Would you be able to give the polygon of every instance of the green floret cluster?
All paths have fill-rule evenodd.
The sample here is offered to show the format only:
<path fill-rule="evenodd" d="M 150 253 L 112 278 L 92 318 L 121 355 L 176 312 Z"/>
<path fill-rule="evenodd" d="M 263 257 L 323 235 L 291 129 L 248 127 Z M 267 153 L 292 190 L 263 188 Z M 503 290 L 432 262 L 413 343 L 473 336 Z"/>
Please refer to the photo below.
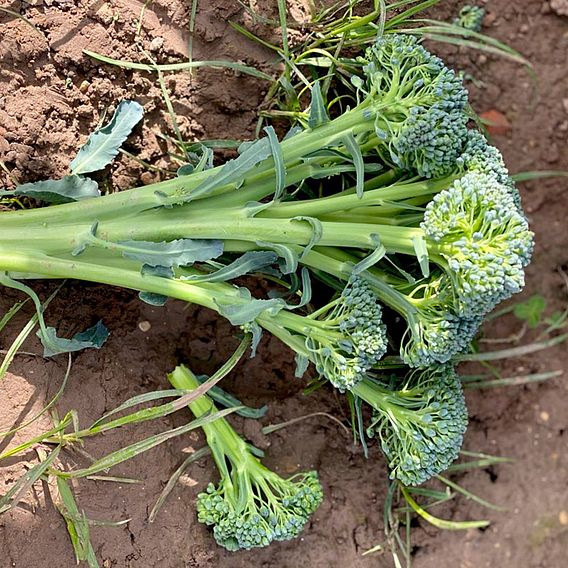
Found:
<path fill-rule="evenodd" d="M 483 20 L 485 16 L 485 9 L 476 5 L 466 5 L 461 8 L 459 15 L 454 21 L 454 24 L 464 28 L 478 33 L 482 28 Z"/>
<path fill-rule="evenodd" d="M 291 540 L 299 535 L 323 499 L 323 493 L 315 471 L 285 480 L 264 467 L 264 471 L 259 470 L 253 478 L 233 475 L 231 480 L 222 479 L 217 486 L 210 483 L 205 493 L 199 493 L 196 504 L 199 521 L 213 527 L 213 534 L 218 544 L 231 551 L 268 546 L 271 542 Z M 244 491 L 250 496 L 247 504 L 244 508 L 240 506 L 239 499 Z M 235 487 L 239 488 L 239 493 L 235 494 Z"/>
<path fill-rule="evenodd" d="M 499 303 L 522 289 L 524 285 L 524 268 L 530 262 L 533 246 L 533 233 L 529 230 L 527 220 L 518 210 L 508 189 L 490 175 L 472 172 L 457 180 L 450 188 L 436 195 L 426 208 L 421 226 L 427 238 L 436 243 L 438 252 L 447 262 L 447 272 L 456 301 L 459 315 L 470 318 L 487 314 Z"/>
<path fill-rule="evenodd" d="M 199 494 L 197 500 L 198 521 L 213 527 L 213 534 L 218 544 L 231 551 L 266 546 L 272 542 L 289 540 L 298 536 L 323 499 L 323 492 L 316 472 L 299 473 L 286 480 L 264 466 L 247 445 L 223 417 L 202 426 L 221 478 L 217 486 L 210 483 L 205 492 Z M 200 386 L 200 382 L 187 367 L 179 366 L 169 376 L 169 380 L 175 388 L 193 391 Z M 217 412 L 215 405 L 206 395 L 202 395 L 188 405 L 196 418 Z"/>
<path fill-rule="evenodd" d="M 443 471 L 458 457 L 468 422 L 467 411 L 460 381 L 453 368 L 448 365 L 422 371 L 415 371 L 403 380 L 394 379 L 388 386 L 368 381 L 353 392 L 373 408 L 373 418 L 367 430 L 369 436 L 377 437 L 388 462 L 391 478 L 400 480 L 405 485 L 419 485 Z"/>
<path fill-rule="evenodd" d="M 464 110 L 467 103 L 468 95 L 461 78 L 445 66 L 442 60 L 430 53 L 412 35 L 385 35 L 366 51 L 363 69 L 366 81 L 365 88 L 372 94 L 378 95 L 381 107 L 381 119 L 376 122 L 376 133 L 378 138 L 387 142 L 390 159 L 395 166 L 416 171 L 426 178 L 446 175 L 453 167 L 461 151 L 466 138 L 468 117 Z"/>
<path fill-rule="evenodd" d="M 316 365 L 316 370 L 328 379 L 337 388 L 342 391 L 350 389 L 371 369 L 382 359 L 387 350 L 388 343 L 385 326 L 382 320 L 382 309 L 377 298 L 365 281 L 359 278 L 352 278 L 337 300 L 326 306 L 318 315 L 314 329 L 307 328 L 305 344 L 309 353 L 308 357 Z"/>

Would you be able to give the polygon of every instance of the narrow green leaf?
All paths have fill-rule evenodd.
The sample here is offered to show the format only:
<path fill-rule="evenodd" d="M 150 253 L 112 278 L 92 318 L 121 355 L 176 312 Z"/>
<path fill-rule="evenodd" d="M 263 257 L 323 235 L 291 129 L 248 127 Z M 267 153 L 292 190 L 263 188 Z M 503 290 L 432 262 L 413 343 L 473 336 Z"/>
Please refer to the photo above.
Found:
<path fill-rule="evenodd" d="M 226 408 L 239 407 L 239 410 L 235 413 L 246 418 L 257 419 L 262 418 L 266 413 L 268 409 L 266 405 L 259 408 L 254 408 L 246 406 L 238 399 L 218 386 L 212 386 L 207 392 L 207 396 L 211 398 L 214 401 Z M 210 378 L 205 375 L 196 376 L 202 385 Z"/>
<path fill-rule="evenodd" d="M 373 266 L 378 263 L 381 259 L 385 257 L 387 250 L 381 242 L 378 234 L 371 234 L 370 236 L 375 244 L 375 250 L 370 254 L 355 265 L 352 270 L 352 274 L 356 275 L 360 274 Z"/>
<path fill-rule="evenodd" d="M 268 126 L 264 129 L 267 134 L 271 150 L 272 156 L 274 160 L 275 182 L 274 201 L 278 201 L 281 197 L 284 191 L 286 184 L 286 170 L 281 147 L 273 127 L 272 126 Z"/>
<path fill-rule="evenodd" d="M 363 198 L 364 186 L 365 165 L 359 145 L 351 132 L 349 132 L 343 136 L 342 141 L 352 158 L 356 174 L 356 194 L 359 199 Z"/>
<path fill-rule="evenodd" d="M 254 272 L 261 270 L 275 263 L 278 257 L 274 252 L 260 251 L 248 251 L 231 263 L 212 273 L 206 274 L 194 274 L 181 276 L 179 279 L 198 282 L 224 282 Z"/>
<path fill-rule="evenodd" d="M 98 171 L 106 167 L 117 155 L 121 146 L 141 119 L 143 115 L 143 108 L 138 102 L 125 100 L 121 102 L 117 107 L 110 122 L 90 135 L 85 145 L 81 147 L 77 155 L 69 165 L 73 174 L 83 174 Z"/>
<path fill-rule="evenodd" d="M 254 68 L 243 64 L 227 61 L 220 60 L 204 61 L 195 61 L 180 63 L 160 65 L 152 65 L 114 59 L 89 50 L 82 50 L 86 55 L 102 62 L 124 68 L 141 70 L 151 72 L 158 70 L 163 72 L 172 71 L 180 71 L 203 67 L 209 67 L 215 69 L 222 69 L 226 68 L 271 82 L 273 82 L 273 77 Z"/>
<path fill-rule="evenodd" d="M 60 451 L 60 447 L 56 447 L 49 455 L 46 459 L 30 469 L 9 489 L 7 493 L 0 498 L 0 514 L 5 512 L 16 506 L 20 502 L 23 497 L 31 488 L 35 482 L 39 480 L 44 473 L 52 464 L 58 456 Z"/>
<path fill-rule="evenodd" d="M 429 258 L 427 246 L 423 236 L 419 235 L 412 238 L 414 249 L 424 278 L 428 278 L 430 274 L 429 262 Z"/>
<path fill-rule="evenodd" d="M 60 475 L 65 478 L 77 478 L 84 477 L 99 473 L 135 457 L 140 454 L 145 452 L 170 439 L 183 434 L 235 412 L 237 408 L 230 408 L 195 420 L 190 423 L 168 431 L 155 435 L 143 440 L 111 453 L 97 461 L 87 468 L 61 473 Z"/>
<path fill-rule="evenodd" d="M 418 515 L 437 528 L 448 530 L 466 530 L 472 528 L 482 528 L 490 525 L 489 521 L 484 520 L 480 521 L 465 521 L 461 522 L 457 521 L 450 521 L 438 518 L 432 515 L 422 508 L 411 496 L 408 490 L 404 486 L 400 485 L 401 491 L 405 499 L 410 506 Z"/>
<path fill-rule="evenodd" d="M 90 535 L 89 522 L 84 513 L 79 512 L 74 496 L 66 480 L 57 475 L 57 487 L 60 499 L 56 504 L 60 514 L 64 517 L 69 535 L 73 546 L 77 562 L 87 561 L 89 568 L 99 568 L 99 566 L 94 550 L 90 541 Z"/>
<path fill-rule="evenodd" d="M 319 82 L 316 82 L 311 88 L 311 101 L 308 120 L 308 125 L 311 130 L 329 122 L 329 118 Z"/>
<path fill-rule="evenodd" d="M 14 195 L 31 197 L 52 204 L 56 204 L 67 203 L 84 199 L 99 197 L 101 194 L 98 188 L 98 184 L 93 180 L 76 175 L 70 175 L 58 180 L 49 180 L 27 183 L 16 187 L 13 193 Z"/>
<path fill-rule="evenodd" d="M 522 182 L 553 177 L 568 177 L 568 171 L 541 170 L 543 171 L 532 171 L 520 172 L 511 176 L 512 179 L 516 182 Z"/>

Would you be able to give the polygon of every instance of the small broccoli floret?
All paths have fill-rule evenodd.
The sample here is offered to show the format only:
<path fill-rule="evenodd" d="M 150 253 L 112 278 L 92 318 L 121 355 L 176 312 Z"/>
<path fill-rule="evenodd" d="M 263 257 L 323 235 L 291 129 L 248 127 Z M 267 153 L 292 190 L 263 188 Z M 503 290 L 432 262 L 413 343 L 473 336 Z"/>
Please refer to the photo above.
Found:
<path fill-rule="evenodd" d="M 323 493 L 315 471 L 297 474 L 285 480 L 267 468 L 252 453 L 249 447 L 223 417 L 202 426 L 207 438 L 207 442 L 219 471 L 221 478 L 217 486 L 211 483 L 207 486 L 207 491 L 199 494 L 197 500 L 198 521 L 213 527 L 213 534 L 218 544 L 232 551 L 267 546 L 272 542 L 288 540 L 298 536 L 322 501 Z M 190 370 L 183 366 L 179 366 L 167 377 L 175 388 L 192 391 L 199 387 L 200 383 Z M 188 405 L 197 418 L 216 412 L 216 407 L 206 395 L 202 395 Z"/>
<path fill-rule="evenodd" d="M 475 5 L 466 5 L 460 9 L 458 18 L 455 18 L 453 23 L 465 29 L 477 32 L 481 30 L 485 13 L 485 9 Z"/>
<path fill-rule="evenodd" d="M 521 290 L 524 285 L 524 268 L 530 260 L 533 247 L 533 234 L 528 228 L 527 220 L 518 210 L 508 189 L 498 182 L 494 176 L 471 172 L 454 182 L 452 186 L 436 195 L 427 207 L 421 227 L 428 238 L 437 245 L 437 251 L 447 263 L 447 272 L 456 300 L 457 315 L 467 318 L 474 318 L 488 313 L 500 302 Z"/>
<path fill-rule="evenodd" d="M 338 298 L 314 314 L 303 319 L 303 332 L 306 336 L 305 344 L 309 353 L 308 357 L 315 364 L 317 371 L 327 378 L 337 388 L 342 391 L 349 389 L 362 379 L 366 372 L 379 362 L 386 352 L 388 344 L 385 326 L 382 321 L 382 309 L 376 296 L 366 282 L 357 277 L 353 277 Z"/>
<path fill-rule="evenodd" d="M 468 422 L 464 396 L 459 378 L 450 364 L 421 371 L 413 371 L 404 381 L 396 380 L 387 387 L 369 378 L 354 389 L 353 393 L 373 408 L 373 420 L 367 431 L 368 435 L 378 437 L 383 451 L 387 459 L 391 478 L 400 480 L 404 485 L 418 485 L 445 470 L 458 457 Z"/>
<path fill-rule="evenodd" d="M 464 318 L 453 313 L 451 301 L 447 303 L 422 300 L 416 303 L 418 314 L 410 317 L 407 332 L 402 338 L 400 351 L 401 357 L 406 364 L 414 368 L 425 368 L 435 364 L 447 363 L 453 356 L 468 350 L 482 322 L 483 317 Z"/>
<path fill-rule="evenodd" d="M 465 111 L 468 95 L 461 78 L 445 66 L 441 59 L 431 54 L 419 44 L 416 36 L 389 34 L 380 38 L 367 51 L 363 61 L 365 65 L 363 69 L 366 79 L 366 87 L 372 95 L 378 95 L 379 112 L 376 124 L 377 137 L 385 141 L 389 150 L 390 159 L 398 167 L 416 172 L 425 177 L 437 177 L 445 175 L 451 171 L 462 151 L 467 135 L 466 125 L 468 117 Z"/>
<path fill-rule="evenodd" d="M 230 550 L 248 549 L 266 546 L 275 541 L 283 541 L 295 538 L 301 533 L 310 517 L 320 505 L 323 495 L 316 471 L 312 471 L 287 479 L 283 479 L 260 464 L 256 458 L 252 457 L 255 463 L 247 466 L 248 471 L 240 472 L 238 464 L 234 464 L 230 478 L 223 478 L 216 487 L 211 483 L 207 486 L 207 491 L 198 495 L 197 503 L 198 521 L 213 527 L 214 536 L 218 544 Z M 244 458 L 241 463 L 247 463 Z"/>

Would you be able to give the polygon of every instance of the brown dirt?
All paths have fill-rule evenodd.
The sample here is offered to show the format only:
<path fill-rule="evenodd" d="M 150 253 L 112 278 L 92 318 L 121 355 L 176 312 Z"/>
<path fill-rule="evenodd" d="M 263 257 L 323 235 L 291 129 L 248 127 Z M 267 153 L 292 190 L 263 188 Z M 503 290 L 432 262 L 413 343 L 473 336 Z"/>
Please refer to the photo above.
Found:
<path fill-rule="evenodd" d="M 169 442 L 115 469 L 113 473 L 143 480 L 138 486 L 85 481 L 75 486 L 78 502 L 90 518 L 110 520 L 132 519 L 124 528 L 96 527 L 91 531 L 97 556 L 104 567 L 214 567 L 262 566 L 267 568 L 391 566 L 388 555 L 361 557 L 362 551 L 382 541 L 382 507 L 386 482 L 384 466 L 376 452 L 366 461 L 347 434 L 325 418 L 314 418 L 255 442 L 267 445 L 267 464 L 283 474 L 306 468 L 318 468 L 327 498 L 300 541 L 272 545 L 269 549 L 230 554 L 217 547 L 207 529 L 195 521 L 194 498 L 214 473 L 208 461 L 191 468 L 153 525 L 148 523 L 147 514 L 168 477 L 190 451 L 204 444 L 198 433 Z M 84 47 L 123 59 L 137 59 L 136 24 L 143 2 L 134 0 L 93 1 L 36 0 L 1 4 L 24 14 L 39 30 L 0 12 L 0 156 L 20 183 L 64 174 L 70 158 L 87 136 L 121 98 L 132 98 L 144 103 L 147 117 L 128 147 L 153 163 L 163 164 L 165 148 L 155 134 L 169 124 L 158 87 L 150 75 L 98 65 L 81 54 Z M 566 381 L 561 377 L 545 384 L 468 393 L 471 423 L 464 445 L 467 449 L 514 457 L 516 464 L 477 471 L 455 478 L 470 490 L 509 508 L 506 512 L 490 512 L 461 498 L 435 511 L 440 517 L 459 519 L 490 518 L 491 528 L 463 533 L 441 532 L 419 522 L 414 530 L 414 567 L 563 567 L 568 551 L 568 404 Z M 87 351 L 74 356 L 71 380 L 58 410 L 76 409 L 84 425 L 133 395 L 165 387 L 165 374 L 182 360 L 203 373 L 212 372 L 236 345 L 230 326 L 206 310 L 170 302 L 161 310 L 141 303 L 132 293 L 72 282 L 64 287 L 48 311 L 48 321 L 68 335 L 103 318 L 112 335 L 102 351 Z M 513 126 L 509 133 L 493 140 L 502 150 L 512 171 L 568 168 L 568 83 L 566 79 L 568 36 L 565 18 L 558 16 L 558 2 L 488 0 L 485 32 L 509 43 L 530 58 L 537 72 L 541 98 L 531 106 L 531 78 L 518 66 L 493 57 L 444 47 L 446 58 L 481 81 L 471 88 L 476 111 L 501 111 Z M 168 77 L 168 84 L 183 135 L 189 139 L 251 137 L 265 86 L 258 80 L 226 71 L 205 70 Z M 251 405 L 270 404 L 264 423 L 278 422 L 315 411 L 325 411 L 347 418 L 347 407 L 332 390 L 323 390 L 306 399 L 301 393 L 303 384 L 293 377 L 293 357 L 276 340 L 265 338 L 255 359 L 244 361 L 226 382 L 226 386 Z M 39 483 L 18 509 L 0 517 L 0 568 L 73 567 L 73 553 L 63 524 L 44 486 Z M 538 239 L 535 259 L 528 271 L 527 295 L 537 291 L 548 298 L 550 309 L 564 309 L 567 288 L 559 269 L 568 265 L 564 227 L 568 205 L 566 182 L 556 179 L 524 184 L 523 200 Z M 235 1 L 199 0 L 194 59 L 231 59 L 270 69 L 271 53 L 237 35 L 226 22 L 232 19 L 269 38 L 271 31 L 253 24 Z M 20 355 L 0 388 L 0 431 L 38 411 L 59 386 L 65 371 L 65 357 L 49 361 Z M 140 44 L 162 63 L 186 58 L 190 2 L 155 0 L 145 12 Z M 91 440 L 85 449 L 99 457 L 125 443 L 182 423 L 188 416 L 169 418 Z M 507 375 L 567 368 L 566 348 L 561 348 L 516 360 L 501 367 Z M 23 459 L 7 460 L 0 471 L 0 494 L 37 459 L 32 452 Z M 112 169 L 117 188 L 129 186 L 140 180 L 143 169 L 122 157 Z M 8 346 L 31 312 L 24 310 L 1 338 L 0 349 Z M 519 329 L 512 318 L 487 329 L 488 336 L 507 336 Z M 274 17 L 274 1 L 255 2 L 264 15 Z M 454 12 L 458 2 L 447 0 L 435 15 L 444 16 Z M 17 296 L 3 290 L 0 302 L 2 314 Z M 235 418 L 236 425 L 254 436 L 254 422 Z M 300 21 L 304 16 L 303 3 L 295 2 L 291 14 Z M 26 351 L 40 352 L 36 339 L 25 344 Z M 148 184 L 154 176 L 145 172 L 141 179 Z M 150 322 L 150 330 L 141 331 L 140 322 Z M 0 449 L 23 438 L 0 442 Z M 25 434 L 49 424 L 44 420 Z"/>

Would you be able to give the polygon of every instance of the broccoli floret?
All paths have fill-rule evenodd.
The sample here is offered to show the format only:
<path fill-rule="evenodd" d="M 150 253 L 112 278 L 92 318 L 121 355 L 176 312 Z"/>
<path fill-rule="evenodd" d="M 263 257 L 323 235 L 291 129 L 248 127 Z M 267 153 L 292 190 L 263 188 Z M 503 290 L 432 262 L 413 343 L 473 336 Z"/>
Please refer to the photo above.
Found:
<path fill-rule="evenodd" d="M 465 29 L 477 32 L 481 30 L 485 13 L 485 9 L 475 5 L 467 5 L 462 7 L 457 18 L 455 18 L 453 23 Z"/>
<path fill-rule="evenodd" d="M 463 152 L 456 162 L 458 166 L 466 172 L 476 172 L 494 176 L 498 182 L 508 189 L 518 210 L 522 213 L 521 197 L 504 163 L 503 157 L 497 148 L 488 144 L 486 138 L 478 130 L 469 130 L 466 144 Z"/>
<path fill-rule="evenodd" d="M 498 182 L 494 176 L 472 172 L 459 179 L 448 189 L 438 193 L 427 206 L 421 226 L 427 238 L 436 244 L 437 253 L 447 262 L 446 271 L 453 292 L 456 296 L 455 302 L 459 315 L 468 318 L 474 318 L 488 313 L 500 302 L 521 290 L 524 285 L 524 267 L 530 262 L 533 246 L 533 234 L 528 228 L 527 220 L 518 210 L 508 189 Z"/>
<path fill-rule="evenodd" d="M 379 140 L 384 140 L 388 147 L 390 159 L 397 167 L 417 172 L 424 177 L 439 177 L 450 173 L 461 153 L 467 136 L 468 115 L 465 111 L 468 95 L 461 78 L 445 66 L 441 59 L 431 54 L 419 44 L 415 36 L 390 34 L 377 39 L 376 43 L 368 49 L 363 59 L 366 88 L 376 100 L 374 104 L 379 107 L 376 124 L 376 133 Z"/>
<path fill-rule="evenodd" d="M 210 483 L 205 492 L 199 494 L 197 500 L 198 521 L 213 527 L 213 534 L 218 544 L 232 551 L 267 546 L 272 542 L 292 539 L 298 536 L 322 501 L 323 493 L 315 471 L 297 474 L 285 480 L 267 468 L 252 453 L 249 447 L 224 418 L 202 425 L 210 449 L 221 477 L 217 486 Z M 178 366 L 168 378 L 175 388 L 194 391 L 200 384 L 190 370 L 183 366 Z M 215 405 L 205 394 L 189 404 L 190 409 L 197 418 L 216 412 Z"/>
<path fill-rule="evenodd" d="M 417 314 L 410 314 L 408 321 L 408 328 L 401 340 L 400 355 L 404 362 L 411 367 L 418 368 L 425 368 L 434 364 L 447 363 L 453 356 L 468 350 L 483 320 L 481 316 L 469 318 L 462 317 L 455 314 L 451 298 L 447 298 L 445 302 L 437 296 L 411 301 L 418 310 Z"/>
<path fill-rule="evenodd" d="M 366 372 L 379 362 L 386 352 L 388 344 L 387 340 L 386 327 L 382 321 L 382 309 L 376 296 L 365 281 L 357 277 L 352 277 L 338 298 L 312 314 L 305 316 L 279 313 L 273 318 L 287 329 L 294 332 L 304 338 L 305 353 L 315 366 L 317 371 L 341 391 L 350 389 L 365 376 Z"/>
<path fill-rule="evenodd" d="M 445 470 L 458 457 L 468 422 L 464 396 L 460 381 L 452 366 L 446 365 L 420 371 L 415 371 L 401 381 L 397 379 L 387 386 L 368 378 L 356 386 L 352 392 L 373 408 L 373 419 L 366 432 L 370 437 L 377 436 L 387 459 L 391 478 L 400 480 L 404 485 L 418 485 Z"/>

